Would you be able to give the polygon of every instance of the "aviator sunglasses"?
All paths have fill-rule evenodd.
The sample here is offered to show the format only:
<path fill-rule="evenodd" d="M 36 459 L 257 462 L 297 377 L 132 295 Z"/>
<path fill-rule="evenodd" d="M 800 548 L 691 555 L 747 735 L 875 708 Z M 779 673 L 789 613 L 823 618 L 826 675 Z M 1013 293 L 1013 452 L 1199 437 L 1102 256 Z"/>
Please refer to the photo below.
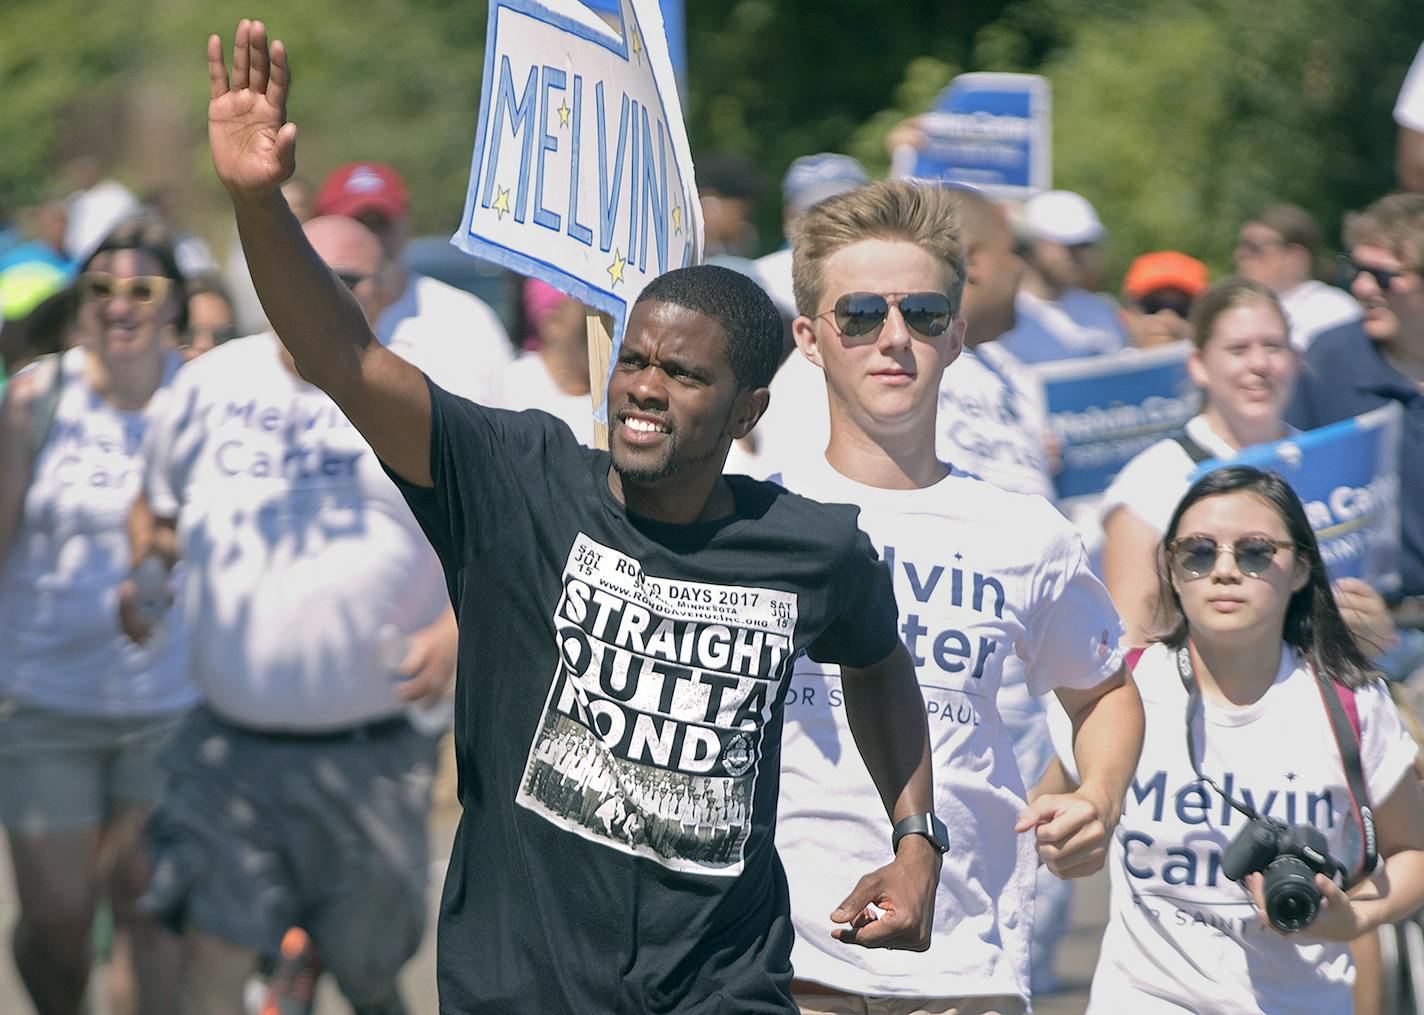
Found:
<path fill-rule="evenodd" d="M 105 272 L 92 271 L 84 274 L 80 281 L 81 292 L 85 298 L 105 303 L 119 296 L 126 296 L 137 304 L 147 306 L 161 302 L 168 292 L 170 280 L 163 276 L 137 276 L 129 278 L 121 278 Z"/>
<path fill-rule="evenodd" d="M 897 306 L 907 326 L 915 332 L 928 337 L 938 336 L 947 329 L 954 316 L 948 296 L 937 292 L 918 292 L 898 294 L 883 294 L 864 292 L 852 292 L 840 296 L 832 309 L 817 316 L 833 314 L 838 328 L 846 337 L 857 337 L 869 334 L 883 325 L 887 318 L 892 303 Z"/>
<path fill-rule="evenodd" d="M 1351 287 L 1358 276 L 1363 273 L 1370 275 L 1381 292 L 1389 291 L 1394 280 L 1405 272 L 1368 267 L 1357 262 L 1348 255 L 1341 254 L 1337 261 L 1340 285 L 1347 290 Z"/>
<path fill-rule="evenodd" d="M 1224 545 L 1207 536 L 1193 535 L 1173 540 L 1167 548 L 1175 565 L 1186 578 L 1195 579 L 1203 577 L 1212 571 L 1221 552 L 1225 551 L 1232 555 L 1239 570 L 1249 577 L 1258 577 L 1270 567 L 1277 552 L 1282 549 L 1293 549 L 1296 545 L 1290 541 L 1274 540 L 1263 535 L 1248 535 L 1239 538 L 1229 545 Z"/>

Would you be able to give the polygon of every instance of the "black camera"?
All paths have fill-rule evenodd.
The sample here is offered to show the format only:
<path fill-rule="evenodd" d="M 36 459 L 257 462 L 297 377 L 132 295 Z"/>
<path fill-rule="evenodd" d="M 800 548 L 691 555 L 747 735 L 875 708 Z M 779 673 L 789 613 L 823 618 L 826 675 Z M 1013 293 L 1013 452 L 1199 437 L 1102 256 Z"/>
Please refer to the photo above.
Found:
<path fill-rule="evenodd" d="M 1267 917 L 1273 926 L 1284 933 L 1299 931 L 1310 925 L 1317 916 L 1322 895 L 1314 882 L 1314 874 L 1321 873 L 1332 879 L 1346 872 L 1330 855 L 1324 835 L 1316 828 L 1306 825 L 1288 825 L 1271 819 L 1258 817 L 1249 821 L 1222 853 L 1221 870 L 1231 881 L 1239 881 L 1252 872 L 1264 873 L 1263 893 Z"/>

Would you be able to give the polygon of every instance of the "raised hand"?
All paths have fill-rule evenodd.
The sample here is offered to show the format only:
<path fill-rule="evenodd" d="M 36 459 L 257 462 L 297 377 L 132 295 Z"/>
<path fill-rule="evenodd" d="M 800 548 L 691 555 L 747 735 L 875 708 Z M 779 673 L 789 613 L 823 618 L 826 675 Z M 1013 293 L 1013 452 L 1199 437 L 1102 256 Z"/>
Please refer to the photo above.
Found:
<path fill-rule="evenodd" d="M 224 63 L 221 39 L 215 34 L 208 39 L 207 52 L 210 82 L 209 129 L 210 148 L 217 176 L 235 199 L 253 199 L 271 195 L 295 170 L 296 125 L 286 120 L 286 102 L 290 84 L 290 73 L 284 46 L 279 40 L 268 44 L 264 23 L 243 19 L 236 30 L 231 81 Z"/>

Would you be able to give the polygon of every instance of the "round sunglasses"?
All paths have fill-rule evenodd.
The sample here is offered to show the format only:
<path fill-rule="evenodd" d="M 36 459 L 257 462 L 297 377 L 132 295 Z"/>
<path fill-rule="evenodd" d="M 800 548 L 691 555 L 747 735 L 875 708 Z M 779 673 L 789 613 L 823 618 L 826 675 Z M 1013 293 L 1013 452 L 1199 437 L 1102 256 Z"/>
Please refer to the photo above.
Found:
<path fill-rule="evenodd" d="M 1188 579 L 1202 578 L 1214 569 L 1220 553 L 1226 552 L 1232 555 L 1239 570 L 1249 577 L 1258 577 L 1270 567 L 1278 550 L 1296 548 L 1296 544 L 1288 540 L 1275 540 L 1263 535 L 1249 535 L 1238 538 L 1230 544 L 1220 544 L 1211 536 L 1192 535 L 1172 540 L 1166 547 L 1175 566 Z"/>
<path fill-rule="evenodd" d="M 886 322 L 891 304 L 898 307 L 905 324 L 912 330 L 926 337 L 934 337 L 942 334 L 954 319 L 954 311 L 947 295 L 936 292 L 888 293 L 852 292 L 839 297 L 831 310 L 825 311 L 817 317 L 833 314 L 838 329 L 847 337 L 860 337 L 875 331 Z"/>

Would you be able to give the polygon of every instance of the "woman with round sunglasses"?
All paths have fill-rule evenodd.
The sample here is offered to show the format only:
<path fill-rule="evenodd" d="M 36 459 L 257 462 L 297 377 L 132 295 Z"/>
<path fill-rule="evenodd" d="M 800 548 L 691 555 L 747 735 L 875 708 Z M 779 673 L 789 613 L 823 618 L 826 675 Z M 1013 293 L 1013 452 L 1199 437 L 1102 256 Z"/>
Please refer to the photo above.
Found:
<path fill-rule="evenodd" d="M 1229 459 L 1247 448 L 1285 438 L 1295 431 L 1283 420 L 1300 372 L 1299 356 L 1290 343 L 1287 319 L 1275 294 L 1263 284 L 1238 276 L 1215 282 L 1194 303 L 1190 316 L 1195 347 L 1187 364 L 1190 378 L 1203 394 L 1202 412 L 1187 422 L 1183 439 L 1164 439 L 1143 450 L 1126 465 L 1106 491 L 1100 509 L 1105 538 L 1102 557 L 1103 579 L 1123 620 L 1128 645 L 1142 645 L 1155 609 L 1156 583 L 1151 562 L 1169 517 L 1188 486 L 1199 462 L 1209 459 Z M 1334 585 L 1338 604 L 1367 654 L 1375 657 L 1393 646 L 1397 636 L 1383 598 L 1364 581 L 1347 577 Z"/>
<path fill-rule="evenodd" d="M 1110 850 L 1111 910 L 1092 987 L 1088 1013 L 1337 1013 L 1353 1011 L 1351 940 L 1414 913 L 1424 901 L 1424 795 L 1412 773 L 1416 749 L 1387 694 L 1341 618 L 1301 502 L 1280 476 L 1254 468 L 1232 467 L 1210 473 L 1191 487 L 1168 520 L 1157 554 L 1158 639 L 1142 652 L 1133 669 L 1146 714 L 1145 744 Z M 1071 748 L 1058 716 L 1053 723 L 1059 758 L 1036 792 L 1059 792 L 1072 785 Z M 1274 839 L 1260 850 L 1241 833 L 1254 819 L 1245 812 L 1291 827 L 1292 840 Z M 1365 874 L 1371 832 L 1379 860 L 1373 878 Z M 1314 842 L 1318 854 L 1292 853 L 1293 842 Z"/>
<path fill-rule="evenodd" d="M 150 219 L 121 223 L 82 264 L 78 282 L 80 345 L 13 378 L 0 411 L 0 815 L 8 834 L 20 906 L 14 946 L 18 969 L 39 1012 L 77 1012 L 90 974 L 90 930 L 99 897 L 105 894 L 132 959 L 138 1009 L 146 1013 L 171 1010 L 177 940 L 135 910 L 149 873 L 138 833 L 162 786 L 156 751 L 178 718 L 197 698 L 185 674 L 186 645 L 177 611 L 163 614 L 164 635 L 138 647 L 122 635 L 115 620 L 120 586 L 133 571 L 125 525 L 142 476 L 139 450 L 150 412 L 181 364 L 173 339 L 185 324 L 185 291 L 166 228 Z M 154 596 L 154 612 L 165 609 L 161 596 Z"/>

